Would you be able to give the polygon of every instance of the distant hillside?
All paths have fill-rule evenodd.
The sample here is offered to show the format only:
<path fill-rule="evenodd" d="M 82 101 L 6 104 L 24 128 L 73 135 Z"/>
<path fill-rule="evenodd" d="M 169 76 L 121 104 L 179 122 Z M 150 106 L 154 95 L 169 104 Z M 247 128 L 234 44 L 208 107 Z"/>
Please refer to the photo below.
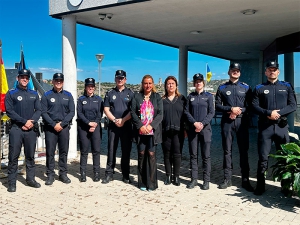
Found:
<path fill-rule="evenodd" d="M 296 93 L 300 93 L 300 87 L 296 87 L 294 88 Z"/>

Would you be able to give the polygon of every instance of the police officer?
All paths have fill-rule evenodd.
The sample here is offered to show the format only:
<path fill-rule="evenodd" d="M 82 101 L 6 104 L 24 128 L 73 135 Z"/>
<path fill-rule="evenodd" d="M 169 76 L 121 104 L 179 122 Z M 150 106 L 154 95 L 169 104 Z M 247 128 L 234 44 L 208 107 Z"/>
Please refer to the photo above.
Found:
<path fill-rule="evenodd" d="M 265 173 L 268 167 L 268 158 L 271 148 L 272 141 L 275 141 L 276 149 L 280 149 L 280 145 L 289 142 L 288 126 L 287 121 L 287 116 L 296 110 L 297 103 L 293 87 L 289 82 L 281 81 L 278 80 L 279 72 L 279 65 L 276 60 L 272 60 L 266 63 L 265 74 L 267 78 L 267 82 L 257 85 L 253 92 L 253 104 L 254 112 L 259 115 L 258 128 L 259 131 L 258 136 L 258 152 L 259 156 L 257 172 L 257 185 L 254 194 L 257 195 L 262 195 L 265 191 Z"/>
<path fill-rule="evenodd" d="M 210 123 L 213 117 L 215 112 L 213 102 L 213 96 L 211 93 L 204 91 L 205 84 L 203 74 L 198 73 L 193 76 L 193 80 L 195 88 L 195 91 L 189 94 L 187 98 L 186 113 L 189 124 L 188 137 L 190 157 L 191 179 L 187 186 L 188 189 L 192 189 L 197 185 L 198 173 L 198 146 L 200 141 L 202 161 L 203 167 L 203 184 L 202 189 L 208 191 L 209 187 L 211 167 L 210 150 L 212 131 Z"/>
<path fill-rule="evenodd" d="M 220 189 L 225 189 L 233 184 L 231 183 L 232 169 L 232 152 L 233 134 L 236 133 L 237 141 L 240 157 L 240 165 L 242 176 L 242 187 L 250 192 L 254 190 L 249 181 L 249 164 L 248 160 L 249 138 L 249 119 L 248 115 L 249 107 L 251 104 L 251 100 L 252 91 L 250 86 L 243 82 L 239 81 L 241 73 L 241 67 L 239 63 L 230 63 L 228 74 L 229 76 L 229 81 L 222 84 L 218 87 L 215 100 L 215 109 L 223 113 L 221 121 L 221 129 L 223 153 L 223 158 L 224 180 L 219 186 Z"/>
<path fill-rule="evenodd" d="M 41 113 L 41 107 L 39 97 L 36 91 L 30 90 L 27 87 L 30 77 L 30 71 L 26 69 L 18 70 L 18 86 L 14 89 L 9 90 L 6 95 L 5 102 L 6 110 L 7 114 L 11 120 L 12 126 L 9 134 L 8 179 L 8 192 L 16 192 L 16 181 L 18 165 L 18 160 L 21 150 L 22 144 L 24 145 L 24 149 L 26 168 L 26 181 L 29 187 L 40 188 L 41 185 L 35 181 L 35 162 L 34 158 L 37 134 L 35 129 Z"/>
<path fill-rule="evenodd" d="M 78 98 L 77 105 L 77 114 L 78 118 L 77 120 L 78 128 L 78 132 L 81 149 L 80 164 L 80 182 L 86 182 L 86 172 L 87 158 L 89 151 L 89 146 L 91 143 L 91 149 L 93 157 L 93 168 L 94 176 L 93 181 L 96 182 L 100 181 L 100 162 L 101 130 L 101 120 L 103 112 L 103 101 L 100 96 L 94 95 L 95 87 L 95 80 L 92 78 L 86 78 L 85 81 L 85 86 L 84 95 Z"/>
<path fill-rule="evenodd" d="M 45 127 L 44 126 L 46 149 L 46 166 L 47 170 L 46 173 L 48 177 L 45 183 L 47 185 L 52 185 L 54 181 L 55 153 L 57 143 L 58 145 L 59 159 L 58 163 L 59 169 L 59 180 L 65 183 L 70 183 L 71 181 L 67 176 L 67 158 L 69 147 L 69 135 L 70 125 L 75 113 L 75 106 L 72 94 L 64 89 L 63 91 L 64 75 L 61 73 L 55 73 L 52 80 L 53 88 L 52 90 L 46 92 L 42 97 L 41 103 L 42 105 L 42 116 L 44 121 Z"/>
<path fill-rule="evenodd" d="M 129 108 L 130 103 L 134 93 L 130 89 L 125 86 L 126 80 L 126 72 L 122 70 L 117 70 L 115 74 L 115 79 L 116 87 L 111 89 L 106 94 L 104 101 L 104 112 L 108 118 L 110 122 L 108 126 L 108 143 L 107 164 L 105 173 L 105 177 L 102 182 L 102 183 L 106 184 L 113 180 L 113 175 L 116 162 L 116 152 L 118 145 L 119 139 L 121 143 L 122 158 L 121 156 L 121 168 L 123 177 L 122 181 L 125 183 L 132 183 L 129 177 L 130 171 L 130 155 L 132 144 L 131 140 L 132 134 L 131 116 Z"/>

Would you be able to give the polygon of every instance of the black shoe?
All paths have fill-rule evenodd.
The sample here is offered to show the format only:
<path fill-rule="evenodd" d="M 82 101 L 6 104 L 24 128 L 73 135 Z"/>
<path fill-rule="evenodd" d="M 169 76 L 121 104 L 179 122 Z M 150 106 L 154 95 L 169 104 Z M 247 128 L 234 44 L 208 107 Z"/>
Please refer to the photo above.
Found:
<path fill-rule="evenodd" d="M 204 182 L 202 188 L 202 190 L 208 190 L 209 188 L 209 182 L 205 181 Z"/>
<path fill-rule="evenodd" d="M 67 184 L 71 183 L 71 180 L 66 176 L 68 175 L 60 175 L 59 178 L 60 181 L 66 184 Z"/>
<path fill-rule="evenodd" d="M 231 186 L 232 184 L 231 180 L 224 179 L 223 183 L 219 184 L 218 188 L 221 189 L 226 189 L 226 188 Z"/>
<path fill-rule="evenodd" d="M 197 179 L 192 179 L 188 184 L 186 187 L 189 189 L 191 189 L 195 187 L 198 183 L 197 184 Z"/>
<path fill-rule="evenodd" d="M 170 185 L 171 183 L 171 179 L 170 175 L 166 175 L 166 177 L 164 183 L 166 185 Z"/>
<path fill-rule="evenodd" d="M 173 185 L 178 186 L 180 186 L 180 183 L 179 176 L 174 176 Z"/>
<path fill-rule="evenodd" d="M 265 187 L 260 187 L 258 185 L 254 191 L 254 195 L 258 195 L 258 196 L 262 195 L 265 191 Z"/>
<path fill-rule="evenodd" d="M 111 181 L 113 181 L 113 176 L 111 175 L 106 175 L 104 179 L 103 179 L 101 183 L 104 184 L 106 184 L 110 182 Z"/>
<path fill-rule="evenodd" d="M 243 188 L 249 192 L 253 192 L 254 190 L 254 189 L 251 185 L 248 179 L 247 181 L 243 181 L 242 184 L 242 188 Z"/>
<path fill-rule="evenodd" d="M 95 182 L 99 182 L 100 180 L 100 173 L 99 172 L 95 172 L 94 175 L 93 181 Z"/>
<path fill-rule="evenodd" d="M 132 182 L 129 177 L 128 179 L 123 176 L 122 181 L 127 184 L 131 184 Z"/>
<path fill-rule="evenodd" d="M 31 181 L 26 181 L 28 186 L 35 188 L 40 188 L 41 186 L 39 183 L 34 180 L 29 180 Z"/>
<path fill-rule="evenodd" d="M 82 172 L 80 176 L 80 182 L 86 182 L 86 173 L 84 172 Z"/>
<path fill-rule="evenodd" d="M 48 176 L 46 181 L 45 184 L 46 185 L 52 185 L 54 181 L 55 180 L 53 176 Z"/>
<path fill-rule="evenodd" d="M 8 188 L 7 189 L 8 192 L 16 192 L 16 185 L 14 182 L 13 184 L 9 184 Z"/>

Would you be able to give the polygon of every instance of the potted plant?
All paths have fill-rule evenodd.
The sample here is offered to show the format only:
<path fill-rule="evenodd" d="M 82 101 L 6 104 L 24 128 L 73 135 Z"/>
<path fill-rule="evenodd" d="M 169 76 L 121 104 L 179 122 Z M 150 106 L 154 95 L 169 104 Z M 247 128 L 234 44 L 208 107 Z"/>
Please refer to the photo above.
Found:
<path fill-rule="evenodd" d="M 277 160 L 275 164 L 270 168 L 273 168 L 272 173 L 274 181 L 281 181 L 281 191 L 287 196 L 298 195 L 300 198 L 300 141 L 297 142 L 289 143 L 281 145 L 281 149 L 277 150 L 275 154 L 268 155 Z"/>

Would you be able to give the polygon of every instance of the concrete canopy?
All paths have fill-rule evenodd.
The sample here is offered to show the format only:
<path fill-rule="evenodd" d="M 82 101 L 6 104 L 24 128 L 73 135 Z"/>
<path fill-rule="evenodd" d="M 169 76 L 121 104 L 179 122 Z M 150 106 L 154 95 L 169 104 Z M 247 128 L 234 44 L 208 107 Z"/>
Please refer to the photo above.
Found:
<path fill-rule="evenodd" d="M 98 1 L 94 0 L 74 1 L 80 4 L 75 7 L 70 4 L 71 0 L 66 1 L 56 0 L 49 0 L 50 7 L 50 16 L 61 19 L 63 16 L 72 15 L 76 16 L 76 23 L 114 32 L 178 48 L 180 46 L 187 46 L 189 51 L 213 56 L 230 60 L 235 60 L 258 59 L 261 51 L 265 50 L 276 38 L 299 32 L 300 30 L 300 0 L 280 0 L 276 1 L 272 0 L 231 0 L 227 1 L 223 0 L 160 0 L 138 1 L 114 0 Z M 251 15 L 245 15 L 241 12 L 248 9 L 256 10 L 255 14 Z M 98 14 L 108 14 L 112 14 L 112 18 L 99 19 Z M 200 34 L 191 34 L 192 31 L 200 31 Z M 295 51 L 300 51 L 300 46 L 296 45 Z"/>

